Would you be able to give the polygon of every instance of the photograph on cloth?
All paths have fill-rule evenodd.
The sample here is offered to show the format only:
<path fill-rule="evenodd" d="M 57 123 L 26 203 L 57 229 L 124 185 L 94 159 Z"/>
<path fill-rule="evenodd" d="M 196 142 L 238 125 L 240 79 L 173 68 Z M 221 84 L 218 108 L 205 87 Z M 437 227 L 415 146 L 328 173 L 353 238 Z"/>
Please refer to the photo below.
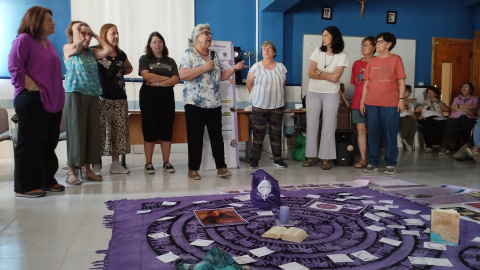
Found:
<path fill-rule="evenodd" d="M 241 217 L 235 210 L 232 206 L 228 208 L 211 209 L 201 210 L 194 210 L 195 215 L 200 223 L 205 227 L 227 226 L 232 225 L 236 225 L 247 224 L 248 222 Z"/>

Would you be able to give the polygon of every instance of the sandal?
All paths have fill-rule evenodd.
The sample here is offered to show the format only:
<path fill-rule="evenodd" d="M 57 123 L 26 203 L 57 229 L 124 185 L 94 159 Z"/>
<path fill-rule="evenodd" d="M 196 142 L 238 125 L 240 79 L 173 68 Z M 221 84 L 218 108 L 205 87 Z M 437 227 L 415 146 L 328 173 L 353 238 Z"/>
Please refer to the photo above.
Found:
<path fill-rule="evenodd" d="M 82 184 L 80 180 L 79 180 L 74 172 L 71 172 L 67 174 L 66 183 L 70 185 L 80 185 Z M 71 177 L 72 176 L 74 177 Z"/>
<path fill-rule="evenodd" d="M 368 165 L 366 160 L 362 159 L 357 163 L 356 163 L 354 167 L 357 168 L 364 168 L 368 166 L 366 165 Z"/>
<path fill-rule="evenodd" d="M 303 163 L 302 164 L 303 167 L 309 167 L 314 165 L 318 162 L 318 158 L 307 158 L 307 160 Z"/>
<path fill-rule="evenodd" d="M 331 168 L 330 164 L 328 160 L 322 160 L 322 163 L 321 168 L 324 170 L 330 170 Z"/>
<path fill-rule="evenodd" d="M 102 181 L 103 179 L 101 175 L 98 175 L 96 174 L 91 170 L 86 171 L 88 172 L 82 171 L 82 178 L 83 180 L 92 181 Z"/>
<path fill-rule="evenodd" d="M 56 184 L 49 187 L 43 188 L 44 191 L 59 192 L 60 192 L 65 190 L 65 186 L 62 185 L 58 183 L 56 183 Z"/>

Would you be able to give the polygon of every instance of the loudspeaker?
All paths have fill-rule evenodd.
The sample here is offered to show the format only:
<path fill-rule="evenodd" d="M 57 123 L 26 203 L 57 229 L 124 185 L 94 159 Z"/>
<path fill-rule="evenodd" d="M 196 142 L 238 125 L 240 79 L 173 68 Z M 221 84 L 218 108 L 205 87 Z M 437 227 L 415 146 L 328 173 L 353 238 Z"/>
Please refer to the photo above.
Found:
<path fill-rule="evenodd" d="M 234 59 L 235 63 L 239 63 L 237 62 L 241 61 L 241 48 L 239 47 L 234 47 Z"/>
<path fill-rule="evenodd" d="M 345 166 L 350 166 L 354 164 L 355 158 L 355 141 L 356 143 L 355 134 L 352 130 L 345 129 L 338 129 L 335 134 L 336 144 L 336 151 L 337 159 L 333 161 L 336 165 Z"/>
<path fill-rule="evenodd" d="M 234 47 L 234 58 L 235 64 L 241 61 L 242 56 L 241 49 L 240 47 Z M 241 71 L 237 71 L 236 73 L 235 71 L 235 78 L 236 84 L 242 84 L 242 82 Z"/>

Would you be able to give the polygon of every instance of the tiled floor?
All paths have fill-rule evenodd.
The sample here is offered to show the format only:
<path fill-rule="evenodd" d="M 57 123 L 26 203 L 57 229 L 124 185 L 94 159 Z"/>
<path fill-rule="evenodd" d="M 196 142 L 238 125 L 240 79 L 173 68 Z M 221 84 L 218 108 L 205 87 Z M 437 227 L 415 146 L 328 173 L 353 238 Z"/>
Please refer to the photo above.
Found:
<path fill-rule="evenodd" d="M 233 175 L 229 180 L 216 178 L 216 171 L 200 171 L 202 181 L 187 180 L 187 155 L 183 153 L 173 153 L 170 160 L 176 169 L 176 173 L 170 174 L 161 171 L 160 163 L 161 159 L 160 154 L 155 154 L 154 163 L 156 170 L 156 175 L 144 175 L 144 154 L 131 154 L 127 156 L 127 164 L 132 173 L 128 175 L 110 175 L 108 172 L 110 161 L 107 157 L 103 158 L 104 168 L 102 172 L 104 176 L 104 182 L 84 182 L 82 186 L 68 186 L 65 192 L 55 193 L 48 193 L 46 197 L 33 199 L 25 198 L 15 198 L 13 190 L 13 159 L 0 159 L 0 270 L 33 269 L 37 270 L 70 269 L 88 269 L 92 262 L 103 259 L 103 255 L 96 255 L 95 250 L 107 249 L 111 231 L 102 225 L 102 216 L 113 213 L 105 208 L 104 202 L 110 200 L 176 196 L 217 194 L 216 187 L 223 186 L 243 186 L 250 185 L 251 177 L 248 163 L 241 161 L 239 169 L 231 169 Z M 440 157 L 435 153 L 426 155 L 422 151 L 406 152 L 401 149 L 396 177 L 432 185 L 449 184 L 480 188 L 480 167 L 472 160 L 463 162 L 455 161 L 451 155 Z M 268 155 L 265 153 L 259 165 L 283 184 L 294 183 L 318 183 L 342 181 L 351 181 L 355 177 L 369 175 L 352 167 L 334 167 L 329 171 L 324 171 L 318 166 L 303 169 L 300 162 L 285 160 L 289 167 L 285 169 L 275 169 Z M 56 175 L 60 183 L 65 183 L 66 171 L 61 168 Z M 59 154 L 60 165 L 67 163 L 64 154 Z M 382 170 L 371 175 L 384 175 Z"/>

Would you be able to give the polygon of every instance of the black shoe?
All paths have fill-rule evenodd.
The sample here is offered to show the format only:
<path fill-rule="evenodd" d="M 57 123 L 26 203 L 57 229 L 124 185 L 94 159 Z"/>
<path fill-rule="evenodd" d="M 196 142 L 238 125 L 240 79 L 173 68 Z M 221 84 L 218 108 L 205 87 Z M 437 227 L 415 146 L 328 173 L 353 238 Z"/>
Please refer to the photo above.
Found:
<path fill-rule="evenodd" d="M 250 168 L 251 169 L 256 169 L 258 168 L 259 160 L 257 159 L 251 159 Z"/>

